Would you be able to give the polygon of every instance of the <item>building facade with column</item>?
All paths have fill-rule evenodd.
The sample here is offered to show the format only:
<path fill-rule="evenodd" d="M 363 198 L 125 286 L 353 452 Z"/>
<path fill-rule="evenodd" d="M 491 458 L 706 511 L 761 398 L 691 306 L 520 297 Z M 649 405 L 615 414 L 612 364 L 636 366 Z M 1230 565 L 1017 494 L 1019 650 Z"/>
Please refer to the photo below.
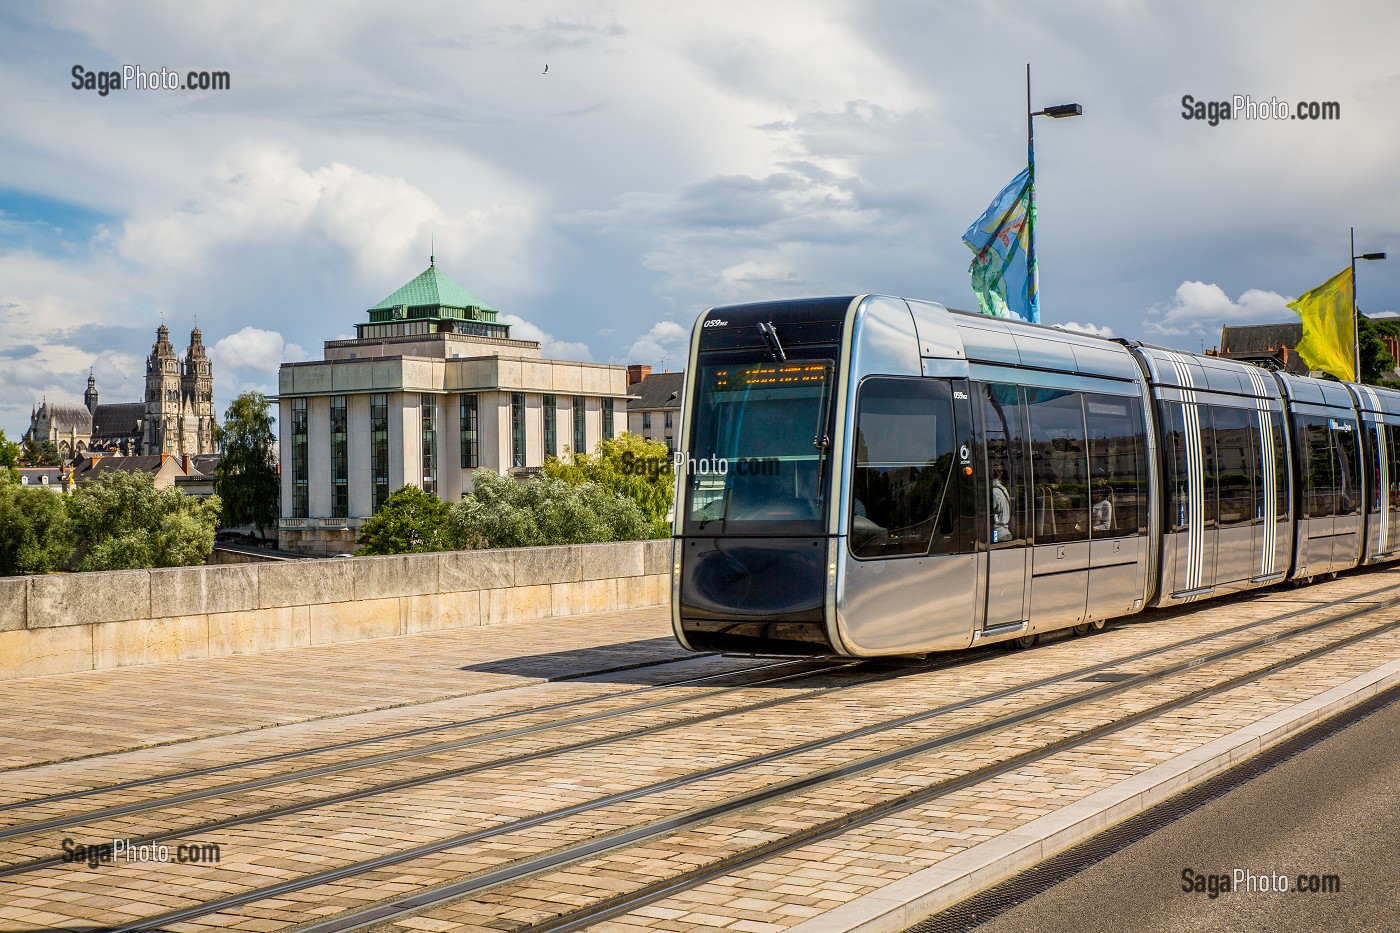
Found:
<path fill-rule="evenodd" d="M 360 527 L 393 491 L 411 483 L 451 503 L 471 491 L 474 472 L 483 468 L 523 477 L 539 469 L 547 456 L 592 450 L 599 440 L 626 431 L 628 388 L 624 366 L 544 359 L 538 342 L 511 338 L 497 312 L 436 267 L 434 257 L 425 271 L 371 309 L 353 339 L 326 342 L 323 361 L 284 364 L 280 369 L 278 402 L 282 484 L 279 547 L 307 553 L 346 553 L 354 549 Z"/>

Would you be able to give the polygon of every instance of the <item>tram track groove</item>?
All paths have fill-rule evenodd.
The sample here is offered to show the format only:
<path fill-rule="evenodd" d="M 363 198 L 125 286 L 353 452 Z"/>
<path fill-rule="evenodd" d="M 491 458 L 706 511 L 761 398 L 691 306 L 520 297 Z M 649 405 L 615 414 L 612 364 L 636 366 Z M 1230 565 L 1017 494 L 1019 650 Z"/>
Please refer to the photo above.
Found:
<path fill-rule="evenodd" d="M 409 789 L 446 780 L 451 780 L 488 770 L 528 763 L 557 755 L 594 748 L 617 741 L 651 735 L 672 729 L 690 726 L 725 717 L 767 709 L 836 691 L 862 686 L 902 675 L 896 672 L 805 691 L 794 695 L 762 700 L 743 706 L 707 712 L 676 721 L 661 723 L 617 735 L 604 736 L 515 756 L 508 759 L 488 761 L 363 789 L 233 817 L 223 820 L 184 827 L 162 833 L 128 838 L 128 844 L 139 845 L 162 842 L 196 832 L 210 832 Z M 56 856 L 0 868 L 0 879 L 60 864 L 63 858 Z M 856 667 L 858 662 L 823 670 L 795 673 L 765 681 L 764 686 L 783 680 L 816 676 Z"/>
<path fill-rule="evenodd" d="M 650 692 L 692 685 L 726 677 L 738 677 L 793 664 L 812 664 L 811 659 L 798 659 L 731 671 L 726 671 L 594 697 L 582 697 L 536 707 L 508 711 L 476 718 L 421 727 L 234 762 L 33 798 L 0 805 L 0 813 L 87 797 L 129 790 L 235 770 L 413 737 L 426 734 L 489 724 L 515 718 L 618 699 L 624 699 Z M 696 696 L 606 711 L 605 715 L 618 715 L 714 695 L 728 690 L 745 689 L 754 683 L 721 688 Z M 361 758 L 336 763 L 351 767 L 371 759 Z M 0 828 L 0 839 L 6 839 L 11 827 Z M 439 746 L 423 746 L 424 754 L 437 750 Z M 391 754 L 415 753 L 420 750 L 406 749 Z M 539 728 L 555 728 L 558 723 L 544 723 Z M 285 772 L 295 776 L 304 772 Z M 824 670 L 833 665 L 813 670 Z"/>
<path fill-rule="evenodd" d="M 1247 671 L 1232 678 L 1098 726 L 1007 759 L 878 804 L 852 816 L 836 818 L 776 840 L 721 859 L 717 863 L 565 915 L 555 920 L 515 927 L 510 933 L 567 933 L 641 908 L 676 893 L 745 869 L 814 842 L 820 842 L 894 814 L 977 785 L 1065 751 L 1076 748 L 1166 714 L 1360 642 L 1400 627 L 1400 621 L 1392 621 L 1253 671 Z M 297 933 L 344 933 L 368 925 L 358 921 L 351 927 L 326 923 L 300 928 Z"/>
<path fill-rule="evenodd" d="M 37 768 L 84 763 L 136 753 L 159 750 L 167 751 L 193 743 L 255 735 L 274 728 L 323 725 L 348 717 L 401 712 L 440 703 L 491 697 L 492 695 L 534 686 L 545 686 L 646 667 L 653 667 L 715 657 L 730 657 L 714 651 L 701 651 L 677 656 L 553 677 L 535 678 L 533 684 L 491 686 L 476 690 L 392 703 L 379 707 L 321 713 L 309 718 L 265 725 L 252 726 L 201 735 L 176 738 L 125 748 L 106 749 L 92 754 L 0 765 L 0 775 L 14 774 Z M 0 813 L 11 807 L 28 805 L 29 800 L 0 803 Z M 809 659 L 790 659 L 795 662 Z"/>
<path fill-rule="evenodd" d="M 1171 665 L 962 728 L 927 741 L 905 746 L 773 785 L 723 803 L 598 838 L 454 884 L 452 898 L 464 897 L 465 886 L 485 890 L 654 836 L 869 771 L 972 738 L 984 736 L 1041 717 L 1102 699 L 1212 663 L 1235 657 L 1394 606 L 1400 599 L 1392 599 L 1381 605 L 1366 606 Z M 1037 682 L 856 730 L 695 773 L 380 856 L 310 874 L 115 928 L 126 933 L 172 923 L 362 874 L 475 842 L 720 776 L 851 739 L 854 734 L 870 734 L 1033 688 Z M 1360 639 L 1400 626 L 1398 622 L 1384 624 L 1281 661 L 1267 669 L 1249 671 L 1239 676 L 1243 683 Z M 1312 607 L 1244 625 L 1251 627 L 1318 610 Z M 1168 645 L 1138 653 L 1144 657 L 1173 650 L 1181 645 Z M 1085 669 L 1046 680 L 1057 681 L 1083 676 Z M 1096 667 L 1119 666 L 1130 659 L 1117 658 Z"/>
<path fill-rule="evenodd" d="M 0 840 L 71 826 L 82 822 L 109 819 L 162 808 L 310 779 L 336 773 L 497 742 L 658 709 L 715 698 L 727 694 L 799 678 L 819 676 L 853 666 L 856 661 L 795 672 L 731 687 L 718 688 L 695 696 L 671 698 L 646 704 L 529 726 L 498 733 L 489 733 L 419 748 L 403 750 L 225 785 L 191 791 L 184 793 L 0 829 Z M 488 763 L 493 768 L 515 763 L 514 758 Z M 525 760 L 538 757 L 532 752 Z M 611 739 L 626 738 L 625 733 Z"/>
<path fill-rule="evenodd" d="M 697 696 L 679 698 L 463 740 L 312 769 L 211 788 L 0 829 L 0 840 L 8 839 L 171 807 L 194 801 L 274 786 L 345 770 L 483 744 L 687 702 L 696 702 L 727 693 L 803 677 L 818 676 L 856 665 L 853 661 L 713 690 Z M 598 738 L 395 781 L 389 783 L 159 832 L 130 837 L 138 843 L 163 841 L 196 832 L 209 832 L 381 795 L 598 746 L 809 698 L 809 694 L 785 697 Z M 1320 611 L 1400 587 L 1395 585 L 1290 611 L 1217 631 L 1203 634 L 1004 689 L 954 705 L 919 712 L 843 734 L 832 740 L 845 741 L 908 725 L 933 716 L 1090 675 L 1106 669 Z M 57 858 L 27 861 L 0 868 L 0 879 L 58 863 Z M 948 655 L 942 667 L 960 666 L 976 655 Z M 809 692 L 813 693 L 876 682 L 885 678 L 878 677 L 865 681 Z M 917 670 L 922 673 L 936 668 L 926 666 Z"/>
<path fill-rule="evenodd" d="M 595 697 L 586 697 L 459 721 L 421 727 L 251 759 L 29 799 L 0 805 L 0 813 L 177 781 L 426 734 L 503 721 L 519 717 L 612 700 L 728 677 L 744 676 L 782 666 L 814 663 L 812 659 L 802 658 L 717 673 Z M 336 762 L 315 768 L 281 773 L 234 784 L 216 785 L 187 793 L 217 796 L 346 771 L 526 734 L 531 731 L 510 731 L 501 733 Z M 85 811 L 40 822 L 0 827 L 0 840 L 90 820 L 109 818 L 197 800 L 200 796 L 174 795 L 93 811 Z M 1284 620 L 1302 614 L 1400 589 L 1400 583 L 1364 591 L 1355 595 L 1317 603 L 1244 626 L 1248 627 Z M 759 682 L 722 688 L 700 695 L 610 710 L 596 716 L 600 719 L 706 698 L 726 691 L 763 684 Z M 545 731 L 594 720 L 583 717 L 524 728 L 534 731 Z M 963 663 L 976 658 L 970 654 L 948 655 L 948 663 Z M 1242 629 L 1238 627 L 1218 633 L 1223 636 Z M 576 677 L 596 676 L 598 672 L 590 672 Z"/>

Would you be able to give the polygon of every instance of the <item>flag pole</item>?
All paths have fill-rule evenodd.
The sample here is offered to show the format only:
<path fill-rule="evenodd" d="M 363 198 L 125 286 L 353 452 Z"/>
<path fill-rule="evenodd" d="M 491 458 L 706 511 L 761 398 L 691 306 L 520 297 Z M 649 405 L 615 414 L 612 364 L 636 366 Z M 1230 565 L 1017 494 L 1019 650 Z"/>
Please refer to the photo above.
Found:
<path fill-rule="evenodd" d="M 1027 262 L 1028 266 L 1026 306 L 1028 313 L 1033 315 L 1032 321 L 1038 323 L 1039 316 L 1038 311 L 1038 269 L 1036 257 L 1035 222 L 1036 218 L 1035 201 L 1035 166 L 1033 132 L 1033 110 L 1031 100 L 1031 82 L 1030 63 L 1026 64 L 1026 103 L 1027 125 L 1028 168 L 1027 235 Z"/>
<path fill-rule="evenodd" d="M 1354 341 L 1354 382 L 1362 383 L 1360 359 L 1359 336 L 1359 314 L 1356 293 L 1356 277 L 1354 235 L 1354 225 L 1350 230 L 1350 247 L 1349 251 L 1350 261 L 1352 301 L 1353 309 Z"/>

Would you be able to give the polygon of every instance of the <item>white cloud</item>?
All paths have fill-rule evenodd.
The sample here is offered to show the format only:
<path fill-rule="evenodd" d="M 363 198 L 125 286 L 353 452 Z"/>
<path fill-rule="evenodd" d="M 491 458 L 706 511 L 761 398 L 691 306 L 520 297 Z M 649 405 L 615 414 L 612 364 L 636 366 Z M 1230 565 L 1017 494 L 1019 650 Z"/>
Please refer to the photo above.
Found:
<path fill-rule="evenodd" d="M 538 341 L 541 345 L 541 352 L 546 359 L 589 362 L 593 360 L 591 351 L 586 343 L 557 340 L 552 334 L 544 331 L 536 325 L 510 313 L 503 313 L 498 316 L 498 321 L 511 325 L 511 338 L 516 339 Z"/>
<path fill-rule="evenodd" d="M 280 333 L 248 326 L 239 331 L 222 338 L 215 343 L 210 352 L 211 358 L 214 363 L 216 380 L 222 375 L 221 370 L 236 372 L 249 370 L 275 375 L 283 362 L 295 362 L 307 359 L 306 351 L 297 344 L 286 342 Z"/>
<path fill-rule="evenodd" d="M 653 325 L 647 332 L 636 339 L 626 351 L 624 359 L 619 362 L 648 364 L 658 368 L 681 369 L 685 366 L 688 352 L 689 332 L 684 326 L 672 321 L 660 321 Z"/>
<path fill-rule="evenodd" d="M 1071 321 L 1054 325 L 1067 331 L 1099 336 L 1106 338 L 1112 338 L 1116 336 L 1112 328 L 1087 322 L 1082 324 Z"/>
<path fill-rule="evenodd" d="M 1296 320 L 1296 315 L 1285 306 L 1290 299 L 1276 292 L 1257 289 L 1245 290 L 1237 300 L 1231 300 L 1219 285 L 1187 280 L 1181 283 L 1170 301 L 1153 306 L 1146 311 L 1145 321 L 1147 329 L 1160 334 L 1176 336 L 1217 335 L 1223 325 L 1241 325 Z"/>

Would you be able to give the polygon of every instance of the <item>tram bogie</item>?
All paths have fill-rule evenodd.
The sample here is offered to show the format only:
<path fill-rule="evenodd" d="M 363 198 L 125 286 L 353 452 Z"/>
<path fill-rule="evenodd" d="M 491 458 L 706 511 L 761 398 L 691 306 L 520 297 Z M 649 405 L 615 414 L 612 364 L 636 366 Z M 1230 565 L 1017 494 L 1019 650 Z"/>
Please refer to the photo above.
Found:
<path fill-rule="evenodd" d="M 695 649 L 844 656 L 912 655 L 1011 640 L 1027 645 L 1049 631 L 1101 629 L 1107 619 L 1400 557 L 1400 393 L 1281 375 L 1232 361 L 958 312 L 934 303 L 881 296 L 856 296 L 711 308 L 695 322 L 686 380 L 676 497 L 673 623 L 681 644 Z"/>

